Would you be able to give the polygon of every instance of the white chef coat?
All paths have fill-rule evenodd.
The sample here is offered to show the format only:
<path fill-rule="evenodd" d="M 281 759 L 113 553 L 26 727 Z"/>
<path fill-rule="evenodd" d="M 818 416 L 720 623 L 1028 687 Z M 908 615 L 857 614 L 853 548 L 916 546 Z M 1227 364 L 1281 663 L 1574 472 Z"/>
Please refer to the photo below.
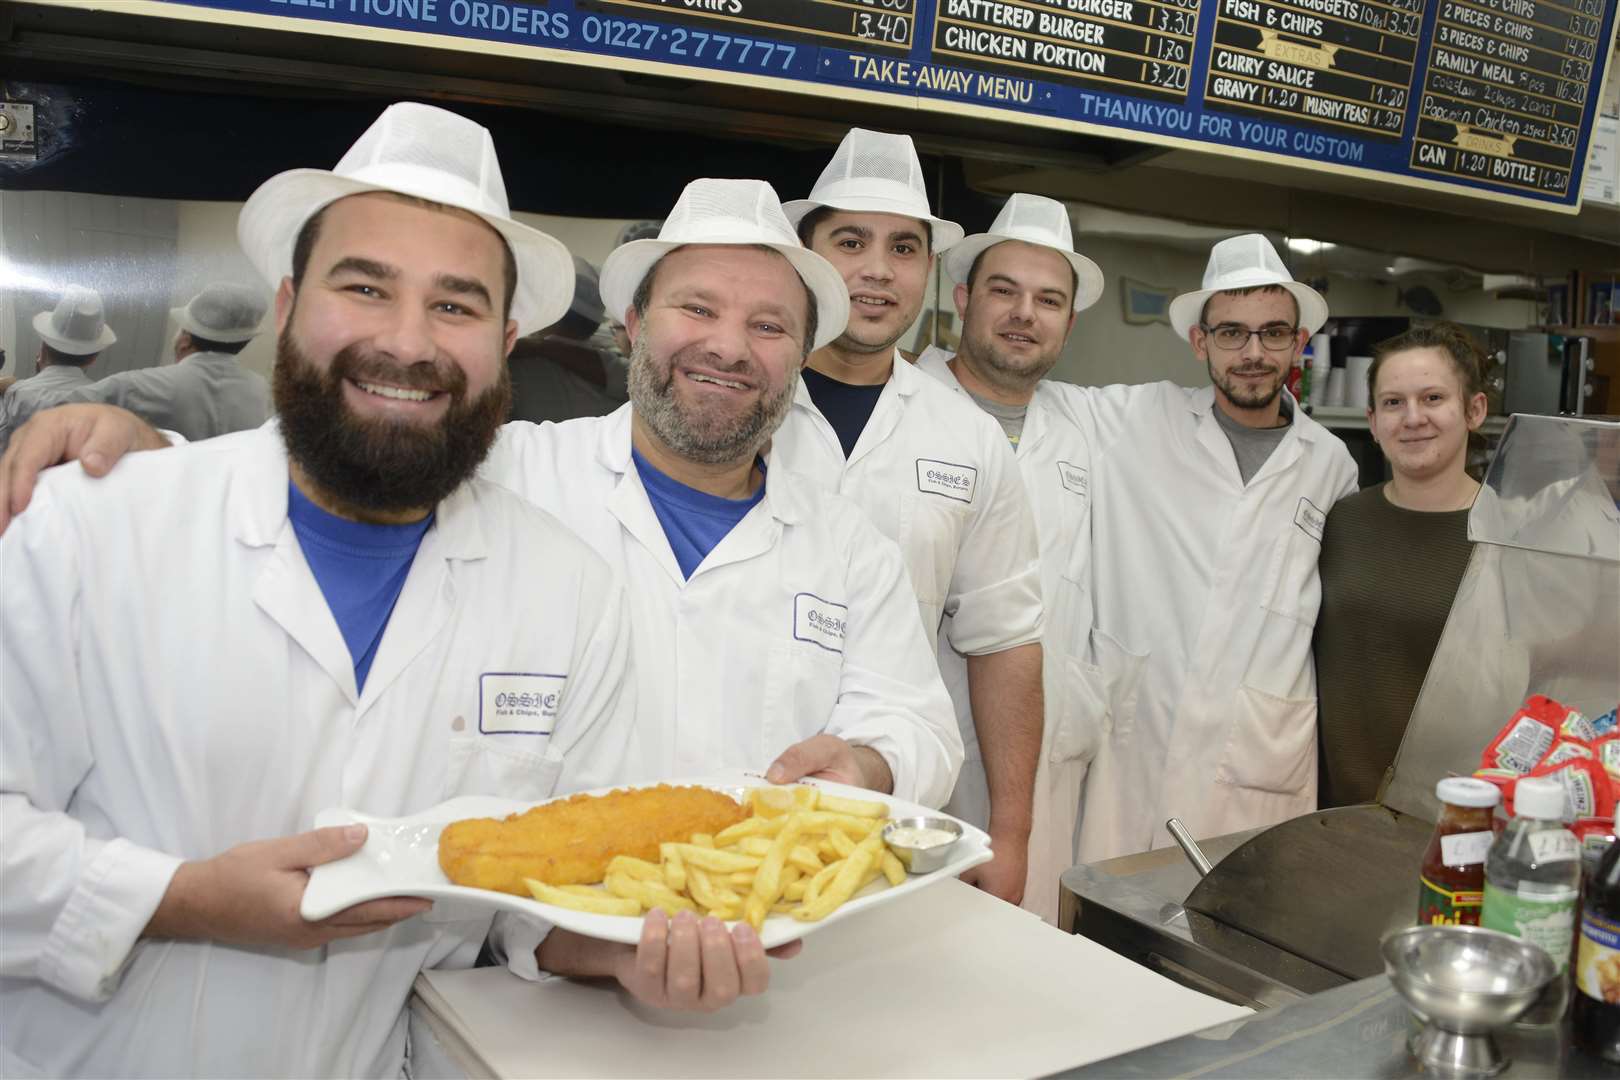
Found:
<path fill-rule="evenodd" d="M 1081 429 L 1059 405 L 1053 385 L 1043 380 L 1035 387 L 1015 455 L 1033 509 L 1039 537 L 1044 626 L 1042 638 L 1045 724 L 1035 790 L 1027 877 L 1022 907 L 1056 924 L 1060 875 L 1073 864 L 1075 827 L 1086 771 L 1100 744 L 1104 706 L 1092 698 L 1101 682 L 1095 673 L 1082 675 L 1090 623 L 1089 447 Z M 951 617 L 947 615 L 938 651 L 941 670 L 954 701 L 966 751 L 962 775 L 945 810 L 985 828 L 990 812 L 987 779 L 968 702 L 966 660 L 949 644 Z M 917 367 L 971 401 L 947 363 L 954 354 L 931 346 L 918 358 Z"/>
<path fill-rule="evenodd" d="M 896 796 L 936 807 L 950 794 L 963 754 L 949 700 L 915 616 L 915 600 L 898 553 L 848 501 L 822 493 L 775 462 L 767 470 L 764 497 L 685 579 L 631 458 L 631 405 L 604 417 L 540 424 L 506 424 L 482 474 L 551 511 L 605 558 L 626 585 L 639 683 L 639 763 L 632 779 L 661 780 L 735 767 L 763 770 L 790 745 L 823 731 L 878 751 L 892 769 Z"/>
<path fill-rule="evenodd" d="M 173 364 L 114 373 L 84 389 L 74 400 L 112 404 L 132 411 L 156 428 L 178 432 L 193 442 L 262 425 L 273 414 L 270 386 L 263 376 L 242 366 L 234 355 L 198 351 Z"/>
<path fill-rule="evenodd" d="M 633 727 L 622 592 L 605 565 L 553 518 L 485 482 L 468 482 L 441 503 L 405 581 L 362 691 L 356 694 L 352 658 L 287 519 L 288 466 L 279 434 L 271 426 L 161 453 L 134 455 L 103 481 L 70 464 L 45 473 L 31 505 L 0 538 L 0 639 L 0 817 L 6 842 L 0 856 L 0 1072 L 9 1075 L 398 1076 L 406 1058 L 404 1003 L 420 968 L 471 966 L 490 924 L 489 915 L 443 905 L 378 934 L 334 942 L 318 952 L 138 939 L 181 860 L 209 857 L 243 842 L 302 832 L 322 808 L 344 806 L 382 817 L 410 814 L 462 793 L 530 799 L 617 780 Z M 534 693 L 539 704 L 524 710 L 502 704 L 510 695 Z"/>
<path fill-rule="evenodd" d="M 1094 621 L 1086 664 L 1101 676 L 1107 738 L 1088 776 L 1080 822 L 1079 859 L 1089 862 L 1169 844 L 1164 820 L 1178 815 L 1199 838 L 1270 825 L 1315 809 L 1317 753 L 1315 676 L 1310 642 L 1322 595 L 1317 568 L 1324 515 L 1336 500 L 1356 490 L 1357 470 L 1343 442 L 1295 407 L 1290 429 L 1259 471 L 1244 485 L 1229 441 L 1214 414 L 1214 388 L 1190 389 L 1165 383 L 1097 388 L 1052 384 L 1093 450 L 1090 482 Z"/>
<path fill-rule="evenodd" d="M 943 615 L 950 614 L 949 643 L 964 655 L 986 655 L 1041 640 L 1040 578 L 1035 524 L 1010 447 L 996 422 L 971 403 L 915 369 L 896 351 L 892 372 L 847 462 L 836 432 L 815 405 L 801 380 L 789 415 L 773 441 L 770 460 L 810 478 L 824 490 L 840 492 L 857 504 L 882 534 L 898 543 L 909 571 L 930 645 L 936 643 Z"/>
<path fill-rule="evenodd" d="M 14 383 L 4 394 L 0 394 L 0 452 L 4 451 L 12 434 L 37 411 L 75 399 L 76 394 L 92 384 L 84 369 L 68 365 L 50 365 L 29 378 Z"/>

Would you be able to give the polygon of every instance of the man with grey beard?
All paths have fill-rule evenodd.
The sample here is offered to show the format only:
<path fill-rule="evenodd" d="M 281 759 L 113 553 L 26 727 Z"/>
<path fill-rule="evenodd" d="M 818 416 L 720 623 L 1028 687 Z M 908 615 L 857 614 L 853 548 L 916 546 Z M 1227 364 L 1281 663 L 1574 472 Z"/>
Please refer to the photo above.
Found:
<path fill-rule="evenodd" d="M 603 265 L 602 294 L 610 313 L 622 316 L 632 342 L 628 405 L 608 417 L 505 427 L 483 472 L 566 520 L 621 575 L 631 608 L 640 725 L 631 780 L 705 775 L 727 767 L 763 768 L 775 783 L 815 775 L 937 806 L 951 793 L 963 751 L 947 694 L 914 611 L 916 603 L 897 547 L 872 528 L 856 507 L 764 462 L 761 456 L 792 402 L 800 366 L 811 349 L 839 334 L 847 318 L 847 292 L 833 267 L 800 245 L 769 186 L 757 180 L 698 180 L 686 188 L 657 239 L 635 240 L 616 249 Z M 629 948 L 554 930 L 539 951 L 541 968 L 571 975 L 618 974 Z M 668 927 L 670 938 L 724 939 L 724 924 L 682 913 Z"/>
<path fill-rule="evenodd" d="M 769 765 L 772 780 L 820 775 L 936 806 L 948 796 L 960 764 L 961 747 L 947 698 L 914 613 L 915 602 L 896 546 L 871 528 L 853 505 L 766 465 L 762 455 L 790 406 L 805 355 L 840 332 L 847 318 L 847 291 L 833 267 L 799 243 L 769 185 L 755 180 L 708 180 L 688 184 L 657 239 L 639 239 L 616 248 L 603 265 L 602 294 L 610 313 L 622 316 L 632 343 L 628 405 L 608 416 L 545 425 L 507 424 L 483 472 L 562 517 L 620 572 L 627 588 L 636 638 L 642 772 L 649 778 Z"/>

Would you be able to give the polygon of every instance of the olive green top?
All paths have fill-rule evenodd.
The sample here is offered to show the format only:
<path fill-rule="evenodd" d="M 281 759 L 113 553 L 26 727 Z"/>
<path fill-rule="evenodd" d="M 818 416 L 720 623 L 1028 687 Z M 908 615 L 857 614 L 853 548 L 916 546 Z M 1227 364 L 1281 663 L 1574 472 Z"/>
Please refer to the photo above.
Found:
<path fill-rule="evenodd" d="M 1342 499 L 1330 511 L 1324 531 L 1320 561 L 1322 602 L 1313 642 L 1318 685 L 1320 766 L 1319 805 L 1325 807 L 1371 802 L 1400 745 L 1472 550 L 1466 527 L 1468 511 L 1423 512 L 1400 508 L 1387 501 L 1382 483 Z"/>

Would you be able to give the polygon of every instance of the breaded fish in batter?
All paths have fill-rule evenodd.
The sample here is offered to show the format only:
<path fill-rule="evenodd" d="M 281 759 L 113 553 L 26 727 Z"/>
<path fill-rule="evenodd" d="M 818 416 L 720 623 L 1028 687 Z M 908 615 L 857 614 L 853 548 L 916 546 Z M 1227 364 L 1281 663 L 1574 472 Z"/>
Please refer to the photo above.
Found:
<path fill-rule="evenodd" d="M 439 841 L 439 864 L 452 883 L 529 897 L 522 880 L 526 877 L 553 885 L 602 883 L 609 860 L 621 853 L 656 862 L 661 842 L 689 842 L 694 833 L 714 833 L 743 820 L 749 812 L 731 796 L 707 788 L 660 785 L 651 789 L 617 790 L 601 796 L 577 795 L 501 819 L 483 818 L 455 821 L 444 828 Z"/>

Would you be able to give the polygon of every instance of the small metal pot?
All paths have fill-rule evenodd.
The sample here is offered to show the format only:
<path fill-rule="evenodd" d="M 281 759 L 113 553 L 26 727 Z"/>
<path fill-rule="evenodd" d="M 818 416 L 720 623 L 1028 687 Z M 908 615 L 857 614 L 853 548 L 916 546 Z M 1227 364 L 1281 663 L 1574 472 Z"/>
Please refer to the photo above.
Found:
<path fill-rule="evenodd" d="M 896 855 L 910 874 L 927 874 L 943 868 L 949 861 L 950 853 L 961 839 L 962 831 L 959 823 L 945 818 L 916 816 L 892 820 L 884 828 L 882 836 L 885 843 Z M 950 834 L 950 840 L 926 847 L 920 847 L 897 843 L 892 838 L 895 831 L 902 828 L 923 828 L 939 830 Z"/>

